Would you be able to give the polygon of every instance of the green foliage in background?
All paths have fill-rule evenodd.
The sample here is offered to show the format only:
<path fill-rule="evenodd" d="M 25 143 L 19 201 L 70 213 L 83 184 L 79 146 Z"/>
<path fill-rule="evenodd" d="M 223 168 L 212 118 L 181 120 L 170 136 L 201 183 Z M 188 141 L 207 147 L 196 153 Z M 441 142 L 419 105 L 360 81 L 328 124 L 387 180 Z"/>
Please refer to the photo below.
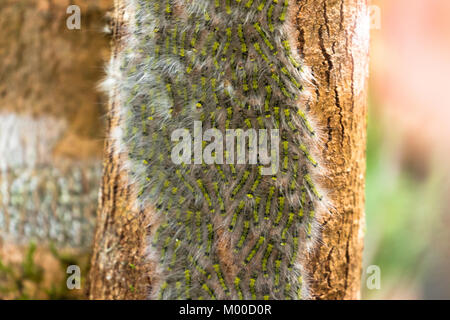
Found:
<path fill-rule="evenodd" d="M 429 266 L 429 249 L 433 234 L 442 210 L 440 206 L 442 199 L 441 181 L 438 173 L 439 168 L 426 168 L 425 174 L 405 165 L 406 161 L 402 154 L 402 140 L 400 132 L 393 132 L 395 128 L 387 126 L 383 123 L 383 118 L 371 110 L 369 118 L 368 135 L 366 192 L 366 224 L 364 264 L 362 283 L 362 297 L 367 299 L 374 298 L 402 298 L 409 295 L 413 298 L 419 298 L 423 280 L 424 273 Z M 368 276 L 365 271 L 369 265 L 376 265 L 380 267 L 381 273 L 381 290 L 369 290 L 366 285 L 366 280 Z"/>
<path fill-rule="evenodd" d="M 66 271 L 68 266 L 72 265 L 76 265 L 80 266 L 82 275 L 86 275 L 88 271 L 87 254 L 76 254 L 66 253 L 53 246 L 47 248 L 58 262 L 57 270 L 60 281 L 49 284 L 45 284 L 44 277 L 46 272 L 43 266 L 36 263 L 36 251 L 37 247 L 35 243 L 30 243 L 24 254 L 22 263 L 18 264 L 9 264 L 3 263 L 0 259 L 0 298 L 5 299 L 18 299 L 22 300 L 39 299 L 61 300 L 68 299 L 78 299 L 83 298 L 83 294 L 82 290 L 69 290 L 66 283 L 67 275 Z M 83 277 L 80 281 L 84 282 Z"/>

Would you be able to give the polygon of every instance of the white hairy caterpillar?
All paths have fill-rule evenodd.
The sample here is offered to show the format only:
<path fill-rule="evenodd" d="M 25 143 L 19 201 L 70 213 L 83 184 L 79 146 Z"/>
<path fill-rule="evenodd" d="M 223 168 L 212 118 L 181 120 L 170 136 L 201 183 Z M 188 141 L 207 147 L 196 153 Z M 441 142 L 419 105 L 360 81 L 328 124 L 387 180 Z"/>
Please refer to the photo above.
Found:
<path fill-rule="evenodd" d="M 318 217 L 327 210 L 327 203 L 317 181 L 321 173 L 316 147 L 320 144 L 320 135 L 307 112 L 306 104 L 311 75 L 293 48 L 290 0 L 127 0 L 125 10 L 129 15 L 127 35 L 123 50 L 113 63 L 108 84 L 117 87 L 123 113 L 119 142 L 129 158 L 128 167 L 137 196 L 137 204 L 141 208 L 154 207 L 149 245 L 149 259 L 156 265 L 149 297 L 155 299 L 300 299 L 309 297 L 308 276 L 304 268 L 303 253 L 314 243 L 319 231 Z M 174 130 L 193 127 L 194 121 L 201 121 L 205 129 L 214 128 L 224 133 L 229 129 L 280 129 L 281 141 L 279 150 L 280 170 L 271 176 L 261 175 L 260 165 L 240 164 L 174 164 L 170 157 L 174 144 L 170 137 Z"/>

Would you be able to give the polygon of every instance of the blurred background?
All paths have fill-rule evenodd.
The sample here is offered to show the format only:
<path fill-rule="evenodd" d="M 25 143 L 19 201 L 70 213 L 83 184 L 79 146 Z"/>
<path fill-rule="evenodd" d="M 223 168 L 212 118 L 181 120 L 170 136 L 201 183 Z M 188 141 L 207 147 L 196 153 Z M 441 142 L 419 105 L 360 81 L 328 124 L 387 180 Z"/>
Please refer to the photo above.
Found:
<path fill-rule="evenodd" d="M 111 0 L 75 0 L 82 13 L 81 30 L 69 30 L 66 24 L 68 6 L 74 2 L 67 0 L 0 0 L 0 228 L 0 298 L 13 299 L 60 299 L 81 297 L 81 290 L 66 290 L 67 266 L 75 264 L 81 267 L 81 275 L 86 276 L 93 235 L 98 194 L 101 177 L 101 161 L 104 133 L 105 100 L 96 88 L 104 73 L 104 66 L 109 56 L 109 36 L 102 31 L 106 24 L 107 10 L 113 5 Z"/>
<path fill-rule="evenodd" d="M 373 0 L 372 6 L 371 57 L 366 194 L 366 231 L 364 259 L 364 272 L 371 265 L 379 266 L 381 273 L 381 289 L 370 290 L 365 283 L 370 274 L 363 272 L 362 297 L 366 299 L 450 299 L 450 293 L 450 196 L 450 160 L 450 127 L 448 123 L 450 116 L 450 84 L 446 76 L 450 73 L 450 2 L 446 0 Z"/>
<path fill-rule="evenodd" d="M 113 0 L 74 0 L 82 9 L 81 30 L 68 30 L 66 26 L 68 0 L 0 0 L 0 299 L 49 299 L 82 298 L 78 290 L 68 291 L 66 285 L 66 266 L 73 264 L 81 265 L 84 276 L 89 268 L 89 251 L 92 240 L 98 191 L 101 178 L 101 158 L 105 127 L 104 118 L 106 101 L 96 88 L 104 73 L 104 66 L 109 57 L 110 35 L 104 30 Z M 368 133 L 366 207 L 366 231 L 362 288 L 362 299 L 450 299 L 450 167 L 448 159 L 450 155 L 450 86 L 446 76 L 450 73 L 450 2 L 446 0 L 372 0 L 370 103 Z M 374 266 L 380 269 L 380 288 L 367 285 Z"/>

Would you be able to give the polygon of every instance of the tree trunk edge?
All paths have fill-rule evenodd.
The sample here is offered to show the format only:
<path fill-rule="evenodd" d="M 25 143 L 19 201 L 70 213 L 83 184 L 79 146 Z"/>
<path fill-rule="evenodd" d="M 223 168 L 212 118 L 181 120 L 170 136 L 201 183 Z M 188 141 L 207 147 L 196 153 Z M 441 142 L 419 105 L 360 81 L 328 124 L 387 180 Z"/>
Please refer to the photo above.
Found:
<path fill-rule="evenodd" d="M 146 261 L 146 247 L 147 243 L 146 228 L 148 224 L 147 215 L 137 210 L 133 205 L 134 201 L 129 187 L 127 174 L 122 165 L 124 158 L 117 146 L 112 135 L 115 129 L 119 127 L 120 119 L 120 106 L 116 98 L 115 89 L 113 89 L 109 98 L 107 118 L 107 139 L 105 139 L 102 183 L 99 193 L 99 205 L 97 215 L 97 222 L 90 271 L 86 290 L 87 298 L 97 300 L 142 300 L 147 298 L 147 290 L 150 283 L 149 277 L 150 267 Z M 122 0 L 114 0 L 114 11 L 111 25 L 113 33 L 112 49 L 111 58 L 116 58 L 122 47 L 122 40 L 124 35 L 125 13 Z"/>
<path fill-rule="evenodd" d="M 298 12 L 296 19 L 299 49 L 307 65 L 311 66 L 315 81 L 314 102 L 311 106 L 311 112 L 315 114 L 320 125 L 324 128 L 327 139 L 323 153 L 329 172 L 324 185 L 329 189 L 334 208 L 331 215 L 322 218 L 323 229 L 320 246 L 310 254 L 308 268 L 312 276 L 311 289 L 313 299 L 360 299 L 360 292 L 365 221 L 364 214 L 365 161 L 366 143 L 367 92 L 370 29 L 367 0 L 297 0 Z"/>

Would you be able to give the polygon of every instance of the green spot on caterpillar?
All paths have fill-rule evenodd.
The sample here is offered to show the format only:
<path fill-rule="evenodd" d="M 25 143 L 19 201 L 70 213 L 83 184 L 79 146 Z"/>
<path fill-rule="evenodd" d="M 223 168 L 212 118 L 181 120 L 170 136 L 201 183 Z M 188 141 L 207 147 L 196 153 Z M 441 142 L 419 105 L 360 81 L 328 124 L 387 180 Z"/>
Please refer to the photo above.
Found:
<path fill-rule="evenodd" d="M 197 243 L 198 247 L 201 247 L 203 242 L 202 239 L 202 228 L 201 230 L 202 222 L 202 218 L 201 211 L 197 211 L 196 214 L 196 225 Z"/>
<path fill-rule="evenodd" d="M 226 12 L 227 14 L 231 14 L 232 10 L 231 12 L 230 1 L 231 0 L 226 0 Z"/>
<path fill-rule="evenodd" d="M 273 244 L 271 243 L 270 242 L 267 246 L 263 256 L 262 263 L 262 268 L 263 274 L 265 278 L 268 278 L 268 271 L 267 267 L 268 261 L 273 249 Z"/>
<path fill-rule="evenodd" d="M 216 197 L 219 203 L 219 208 L 222 215 L 225 214 L 225 206 L 221 195 L 219 189 L 218 182 L 214 182 L 213 185 L 214 190 L 216 195 Z M 219 171 L 219 168 L 222 176 L 223 173 L 219 165 L 217 165 Z"/>
<path fill-rule="evenodd" d="M 219 280 L 219 282 L 226 295 L 230 296 L 230 292 L 225 282 L 223 275 L 221 271 L 220 266 L 219 264 L 214 264 L 213 267 Z"/>
<path fill-rule="evenodd" d="M 245 257 L 244 265 L 247 265 L 253 258 L 258 251 L 261 246 L 264 242 L 265 241 L 265 237 L 264 236 L 260 236 L 258 240 L 246 258 Z"/>
<path fill-rule="evenodd" d="M 238 244 L 236 246 L 236 250 L 234 251 L 239 251 L 243 246 L 247 238 L 250 226 L 250 222 L 249 220 L 245 220 L 244 222 L 243 229 L 241 236 L 240 236 Z"/>
<path fill-rule="evenodd" d="M 180 246 L 181 242 L 178 238 L 177 240 L 176 238 L 174 248 L 173 250 L 171 262 L 168 268 L 169 271 L 172 270 L 175 265 L 176 261 L 176 258 L 177 250 Z"/>
<path fill-rule="evenodd" d="M 263 59 L 265 61 L 270 64 L 268 65 L 271 66 L 270 62 L 268 58 L 264 53 L 261 48 L 258 42 L 254 42 L 256 43 L 253 43 L 253 45 L 256 51 Z"/>
<path fill-rule="evenodd" d="M 274 195 L 275 191 L 275 186 L 271 186 L 269 190 L 269 193 L 267 197 L 265 210 L 265 214 L 264 218 L 265 220 L 269 220 L 271 205 L 272 199 Z"/>
<path fill-rule="evenodd" d="M 188 257 L 188 261 L 193 265 L 198 272 L 208 279 L 212 278 L 211 277 L 211 275 L 195 260 L 192 255 L 189 255 Z"/>
<path fill-rule="evenodd" d="M 298 252 L 299 240 L 298 236 L 294 235 L 296 236 L 293 236 L 293 249 L 292 254 L 288 267 L 289 270 L 293 270 L 292 269 L 296 261 Z"/>
<path fill-rule="evenodd" d="M 177 281 L 176 284 L 177 299 L 181 299 L 181 281 Z"/>
<path fill-rule="evenodd" d="M 253 212 L 253 217 L 254 225 L 256 225 L 256 227 L 259 223 L 259 207 L 261 200 L 262 199 L 258 196 L 256 197 L 255 198 L 255 204 Z"/>
<path fill-rule="evenodd" d="M 292 225 L 294 220 L 295 214 L 295 213 L 291 211 L 289 214 L 287 222 L 285 226 L 282 231 L 281 236 L 281 245 L 284 246 L 286 245 L 287 235 L 287 233 L 289 229 Z"/>
<path fill-rule="evenodd" d="M 241 52 L 243 53 L 247 53 L 248 50 L 247 47 L 244 36 L 243 31 L 243 29 L 242 24 L 239 24 L 238 27 L 238 35 L 240 39 L 241 43 Z"/>
<path fill-rule="evenodd" d="M 212 300 L 216 300 L 216 297 L 213 290 L 205 283 L 204 282 L 201 286 L 203 290 L 207 292 Z"/>
<path fill-rule="evenodd" d="M 267 1 L 268 0 L 261 0 L 261 2 L 257 8 L 258 11 L 262 11 L 264 8 Z"/>
<path fill-rule="evenodd" d="M 267 47 L 272 51 L 275 49 L 274 45 L 270 42 L 264 31 L 263 31 L 259 22 L 257 22 L 253 25 L 254 27 L 260 35 Z"/>
<path fill-rule="evenodd" d="M 285 294 L 285 299 L 287 300 L 291 300 L 291 292 L 290 294 L 291 289 L 291 285 L 292 284 L 288 283 L 285 285 L 284 296 Z"/>
<path fill-rule="evenodd" d="M 277 216 L 274 222 L 274 226 L 278 226 L 279 225 L 281 220 L 283 216 L 284 207 L 285 203 L 285 197 L 283 196 L 279 196 L 278 199 L 278 209 Z"/>
<path fill-rule="evenodd" d="M 255 284 L 256 286 L 256 276 L 254 276 L 250 278 L 249 283 L 250 292 L 253 300 L 256 300 L 257 298 Z"/>
<path fill-rule="evenodd" d="M 170 0 L 166 0 L 166 10 L 165 10 L 168 14 L 172 12 L 171 3 L 171 1 Z"/>
<path fill-rule="evenodd" d="M 319 200 L 322 200 L 323 197 L 320 195 L 315 186 L 312 180 L 310 175 L 309 174 L 305 174 L 304 176 L 304 180 L 305 180 L 310 189 Z"/>
<path fill-rule="evenodd" d="M 170 243 L 172 239 L 169 235 L 165 240 L 164 243 L 163 247 L 161 252 L 160 263 L 163 263 L 165 259 L 166 254 Z"/>
<path fill-rule="evenodd" d="M 245 202 L 243 200 L 239 203 L 238 207 L 232 217 L 232 219 L 228 229 L 229 231 L 233 231 L 234 228 L 236 224 L 238 218 L 241 212 L 245 205 Z"/>
<path fill-rule="evenodd" d="M 189 269 L 185 269 L 184 276 L 185 274 L 185 295 L 186 299 L 190 299 L 191 280 L 191 273 Z"/>
<path fill-rule="evenodd" d="M 264 109 L 266 118 L 270 118 L 271 117 L 270 108 L 270 102 L 272 95 L 272 90 L 271 86 L 268 85 L 265 87 L 266 91 L 266 96 L 264 105 Z"/>
<path fill-rule="evenodd" d="M 302 276 L 299 276 L 298 279 L 299 286 L 297 290 L 297 296 L 298 300 L 302 300 L 302 286 L 303 280 Z"/>
<path fill-rule="evenodd" d="M 185 225 L 186 239 L 189 243 L 192 239 L 192 228 L 190 224 L 191 224 L 191 220 L 193 213 L 192 211 L 188 210 L 186 213 Z"/>
<path fill-rule="evenodd" d="M 318 165 L 318 164 L 312 157 L 309 152 L 307 148 L 304 144 L 301 144 L 300 146 L 300 150 L 304 153 L 309 162 L 315 167 L 319 166 Z"/>
<path fill-rule="evenodd" d="M 234 198 L 244 185 L 245 184 L 247 180 L 250 175 L 250 171 L 246 170 L 243 175 L 239 183 L 234 189 L 232 192 L 232 199 Z"/>
<path fill-rule="evenodd" d="M 276 260 L 275 261 L 275 271 L 274 284 L 276 292 L 280 291 L 279 290 L 280 282 L 280 274 L 282 259 L 282 255 L 283 254 L 279 253 Z"/>
<path fill-rule="evenodd" d="M 282 12 L 279 18 L 279 20 L 283 22 L 284 21 L 286 20 L 286 17 L 289 4 L 289 0 L 284 0 Z"/>
<path fill-rule="evenodd" d="M 243 295 L 242 291 L 240 287 L 241 279 L 238 277 L 236 277 L 234 281 L 235 288 L 237 293 L 240 300 L 243 300 Z"/>
<path fill-rule="evenodd" d="M 166 289 L 168 286 L 168 284 L 166 280 L 161 286 L 159 296 L 159 300 L 162 300 L 164 296 L 164 293 Z"/>
<path fill-rule="evenodd" d="M 214 237 L 213 225 L 210 223 L 208 223 L 207 226 L 208 237 L 206 249 L 205 254 L 207 256 L 209 256 L 211 252 L 212 246 L 213 241 Z"/>
<path fill-rule="evenodd" d="M 268 10 L 267 14 L 267 18 L 269 29 L 270 32 L 274 32 L 273 17 L 273 12 L 274 8 L 275 8 L 273 4 L 271 4 Z"/>

